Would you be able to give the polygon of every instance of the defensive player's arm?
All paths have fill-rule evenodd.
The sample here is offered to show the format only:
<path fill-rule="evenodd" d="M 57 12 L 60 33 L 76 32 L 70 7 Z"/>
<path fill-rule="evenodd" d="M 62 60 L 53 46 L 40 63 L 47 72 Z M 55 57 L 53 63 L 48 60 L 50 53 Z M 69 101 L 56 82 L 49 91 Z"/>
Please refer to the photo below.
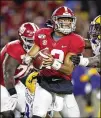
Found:
<path fill-rule="evenodd" d="M 15 86 L 15 82 L 14 77 L 15 71 L 17 67 L 19 64 L 19 62 L 17 61 L 9 55 L 7 54 L 6 53 L 5 58 L 3 62 L 3 72 L 5 85 L 8 90 L 14 88 Z"/>
<path fill-rule="evenodd" d="M 94 66 L 92 65 L 97 64 L 97 66 L 100 66 L 99 62 L 100 64 L 100 55 L 100 54 L 93 57 L 89 57 L 88 59 L 89 61 L 88 66 Z"/>
<path fill-rule="evenodd" d="M 83 56 L 74 55 L 71 58 L 72 61 L 75 65 L 81 65 L 81 66 L 95 66 L 96 65 L 96 66 L 100 66 L 99 62 L 100 63 L 100 54 L 93 57 L 83 57 Z M 96 64 L 97 64 L 97 65 Z"/>

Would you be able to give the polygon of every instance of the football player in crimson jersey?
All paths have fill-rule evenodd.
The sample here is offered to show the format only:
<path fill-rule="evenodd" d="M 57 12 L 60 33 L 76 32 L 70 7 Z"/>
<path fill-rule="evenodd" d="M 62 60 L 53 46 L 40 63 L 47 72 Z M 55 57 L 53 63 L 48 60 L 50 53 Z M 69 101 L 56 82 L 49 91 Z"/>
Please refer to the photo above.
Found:
<path fill-rule="evenodd" d="M 93 80 L 93 77 L 90 76 L 88 79 L 91 78 L 90 80 L 86 80 L 86 82 L 81 82 L 80 77 L 78 76 L 82 75 L 83 70 L 84 72 L 88 71 L 89 74 L 90 70 L 89 72 L 87 68 L 81 66 L 77 66 L 73 72 L 72 75 L 73 84 L 74 86 L 74 90 L 73 90 L 75 97 L 76 95 L 76 99 L 78 102 L 78 104 L 81 109 L 80 109 L 81 117 L 84 117 L 85 111 L 86 110 L 87 113 L 91 115 L 92 115 L 92 111 L 94 106 L 91 105 L 93 105 L 92 102 L 91 93 L 92 95 L 92 89 L 90 90 L 89 88 L 89 91 L 87 91 L 88 89 L 85 91 L 85 88 L 87 88 L 91 86 L 91 88 L 92 86 L 94 90 L 95 89 L 99 87 L 100 85 L 100 81 L 99 83 L 100 79 L 99 81 L 100 76 L 97 77 L 99 78 L 95 77 L 98 79 L 94 80 L 96 79 Z M 101 53 L 100 52 L 100 44 L 99 46 L 100 42 L 98 41 L 97 41 L 98 43 L 98 47 L 94 49 L 96 50 L 93 52 L 97 52 L 94 54 L 96 55 L 98 56 L 96 57 L 91 57 L 92 61 L 91 60 L 90 65 L 95 64 L 94 61 L 96 62 L 97 61 L 98 63 L 98 59 L 100 62 L 100 59 L 96 58 L 100 55 L 98 55 L 97 54 Z M 98 20 L 100 22 L 99 16 L 97 16 L 94 20 L 89 29 L 90 29 L 89 34 L 92 34 L 94 31 L 93 32 L 91 27 L 93 26 L 93 27 L 95 26 L 93 25 L 98 23 L 99 26 Z M 53 23 L 52 23 L 51 19 L 48 19 L 45 24 L 45 27 L 53 27 Z M 79 62 L 80 58 L 79 56 L 75 55 L 73 55 L 73 58 L 72 58 L 75 64 L 75 65 Z M 86 48 L 87 46 L 91 47 L 90 44 L 90 42 L 87 42 L 90 41 L 86 39 L 85 41 L 88 41 L 84 43 L 86 43 L 85 46 Z M 95 46 L 93 48 L 97 46 L 96 43 L 94 43 L 93 44 L 92 39 L 90 39 L 90 40 L 93 46 L 94 44 Z M 98 97 L 100 93 L 99 89 L 98 89 L 97 94 Z M 81 95 L 85 96 L 86 99 L 82 99 Z M 86 106 L 84 106 L 84 103 L 82 106 L 82 102 L 86 102 Z M 96 18 L 97 22 L 96 23 L 94 22 Z M 96 41 L 95 37 L 93 40 L 95 42 Z M 95 86 L 95 80 L 97 84 Z M 50 112 L 49 113 L 50 116 L 50 113 L 54 114 L 51 112 Z M 81 103 L 79 102 L 80 100 L 81 102 Z M 83 108 L 84 108 L 83 111 L 82 108 Z M 91 109 L 91 111 L 88 110 Z M 94 27 L 93 30 L 95 29 Z M 87 93 L 85 94 L 86 91 Z M 99 29 L 98 30 L 99 32 Z M 96 59 L 93 59 L 94 58 Z M 92 69 L 93 71 L 93 68 Z M 95 39 L 95 41 L 94 40 Z"/>
<path fill-rule="evenodd" d="M 31 74 L 31 70 L 33 70 L 33 65 L 27 66 L 29 65 L 24 65 L 22 62 L 22 60 L 24 56 L 32 46 L 34 38 L 34 36 L 35 32 L 39 29 L 37 25 L 33 23 L 27 22 L 23 24 L 22 24 L 19 29 L 18 34 L 19 32 L 19 39 L 11 42 L 5 45 L 5 46 L 2 50 L 0 54 L 1 59 L 0 62 L 0 66 L 1 74 L 0 78 L 1 78 L 0 84 L 1 88 L 1 113 L 5 118 L 8 117 L 10 118 L 14 116 L 11 116 L 13 110 L 14 112 L 15 108 L 22 113 L 23 112 L 25 112 L 25 92 L 26 88 L 21 82 L 22 80 L 24 84 L 24 77 L 26 77 L 30 72 Z M 32 75 L 31 76 L 35 77 L 37 74 L 37 72 Z M 28 79 L 29 81 L 31 77 L 29 75 Z M 27 84 L 26 82 L 25 84 L 29 86 L 28 82 Z M 34 84 L 33 87 L 35 87 Z M 21 81 L 19 81 L 20 79 Z"/>
<path fill-rule="evenodd" d="M 72 55 L 76 55 L 82 52 L 84 48 L 85 44 L 83 38 L 77 34 L 73 33 L 74 30 L 75 32 L 76 24 L 76 18 L 73 13 L 72 10 L 67 7 L 63 6 L 58 8 L 53 12 L 52 17 L 53 24 L 54 24 L 53 28 L 43 28 L 39 30 L 35 33 L 35 44 L 27 54 L 23 61 L 28 64 L 29 64 L 38 51 L 47 47 L 50 51 L 52 53 L 48 55 L 47 54 L 48 58 L 44 58 L 43 65 L 43 67 L 39 74 L 38 79 L 39 86 L 36 88 L 36 92 L 33 107 L 33 118 L 40 118 L 45 116 L 51 103 L 55 101 L 56 102 L 54 107 L 52 108 L 55 110 L 60 111 L 60 113 L 62 117 L 80 117 L 80 114 L 79 109 L 73 94 L 72 92 L 73 90 L 73 86 L 71 80 L 71 73 L 73 72 L 74 66 L 70 58 Z"/>

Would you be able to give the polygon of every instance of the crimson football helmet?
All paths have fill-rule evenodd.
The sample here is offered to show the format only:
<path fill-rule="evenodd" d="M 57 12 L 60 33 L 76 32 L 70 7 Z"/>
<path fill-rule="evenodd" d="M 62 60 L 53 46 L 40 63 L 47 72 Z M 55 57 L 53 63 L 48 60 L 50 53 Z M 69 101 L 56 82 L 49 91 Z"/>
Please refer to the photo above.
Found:
<path fill-rule="evenodd" d="M 53 12 L 52 16 L 52 20 L 54 24 L 54 28 L 56 32 L 57 31 L 60 32 L 64 34 L 68 34 L 74 31 L 75 31 L 76 25 L 76 18 L 72 10 L 69 8 L 65 6 L 63 6 L 58 8 Z M 71 18 L 72 20 L 71 27 L 66 27 L 66 24 L 60 23 L 58 21 L 59 18 Z"/>
<path fill-rule="evenodd" d="M 25 22 L 27 23 L 22 24 L 19 29 L 18 31 L 20 38 L 20 39 L 23 43 L 23 48 L 28 52 L 30 48 L 31 48 L 33 44 L 34 36 L 35 32 L 40 28 L 35 24 L 30 22 Z"/>

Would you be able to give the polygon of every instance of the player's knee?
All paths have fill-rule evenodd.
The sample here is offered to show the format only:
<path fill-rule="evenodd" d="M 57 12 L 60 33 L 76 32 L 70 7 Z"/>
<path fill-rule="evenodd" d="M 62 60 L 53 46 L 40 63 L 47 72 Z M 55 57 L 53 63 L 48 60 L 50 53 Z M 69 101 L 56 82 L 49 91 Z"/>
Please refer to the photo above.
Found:
<path fill-rule="evenodd" d="M 10 111 L 5 111 L 0 113 L 0 118 L 15 118 L 14 113 L 13 111 L 9 110 Z"/>

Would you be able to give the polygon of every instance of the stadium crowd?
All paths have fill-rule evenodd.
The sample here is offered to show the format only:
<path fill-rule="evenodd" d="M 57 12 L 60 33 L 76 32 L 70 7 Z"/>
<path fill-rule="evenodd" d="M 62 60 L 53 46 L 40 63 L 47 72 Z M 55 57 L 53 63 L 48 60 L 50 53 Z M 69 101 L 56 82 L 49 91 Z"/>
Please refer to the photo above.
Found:
<path fill-rule="evenodd" d="M 91 20 L 99 14 L 100 14 L 100 7 L 98 7 L 99 3 L 98 5 L 97 0 L 96 1 L 90 1 L 84 0 L 86 1 L 79 1 L 63 0 L 57 1 L 59 0 L 51 1 L 46 0 L 40 1 L 30 1 L 18 0 L 20 1 L 14 0 L 5 0 L 7 1 L 1 0 L 1 13 L 0 17 L 1 25 L 1 47 L 2 47 L 8 42 L 12 40 L 15 40 L 17 36 L 17 30 L 19 26 L 20 25 L 24 22 L 28 21 L 36 23 L 40 28 L 44 26 L 45 21 L 50 18 L 52 12 L 58 7 L 62 5 L 70 7 L 75 13 L 76 16 L 78 20 L 77 21 L 77 26 L 76 31 L 79 35 L 80 34 L 86 38 L 87 36 L 88 25 Z"/>

